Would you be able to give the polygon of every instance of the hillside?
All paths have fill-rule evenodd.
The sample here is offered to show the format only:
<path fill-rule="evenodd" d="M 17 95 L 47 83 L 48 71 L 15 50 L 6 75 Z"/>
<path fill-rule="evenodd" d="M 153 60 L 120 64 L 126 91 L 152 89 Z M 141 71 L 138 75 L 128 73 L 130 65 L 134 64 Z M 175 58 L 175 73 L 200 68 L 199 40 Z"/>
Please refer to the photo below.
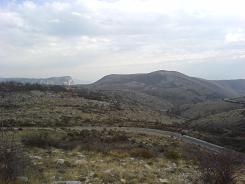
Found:
<path fill-rule="evenodd" d="M 208 101 L 195 104 L 192 104 L 184 105 L 176 109 L 175 111 L 179 111 L 180 115 L 183 117 L 190 119 L 197 119 L 201 117 L 205 117 L 207 116 L 216 114 L 220 113 L 224 112 L 223 113 L 238 109 L 242 109 L 244 106 L 240 104 L 237 104 L 226 102 L 222 100 L 219 100 L 215 101 Z"/>
<path fill-rule="evenodd" d="M 187 123 L 185 128 L 188 129 L 190 135 L 192 135 L 206 140 L 211 141 L 217 144 L 232 148 L 234 149 L 235 148 L 240 151 L 244 152 L 245 150 L 244 142 L 245 138 L 244 131 L 245 133 L 245 109 L 243 108 L 244 109 L 239 109 L 231 110 L 227 112 L 223 112 L 211 114 L 206 116 L 200 116 L 199 118 L 189 122 Z"/>
<path fill-rule="evenodd" d="M 151 98 L 146 95 L 137 96 L 133 93 L 124 92 L 115 94 L 108 91 L 104 92 L 87 90 L 88 89 L 78 89 L 74 87 L 68 88 L 61 86 L 22 85 L 9 83 L 8 84 L 0 84 L 0 96 L 1 122 L 6 126 L 36 126 L 40 127 L 71 126 L 78 126 L 95 125 L 104 126 L 109 125 L 114 126 L 118 125 L 123 126 L 159 127 L 167 124 L 171 124 L 180 121 L 175 118 L 171 118 L 161 112 L 153 109 L 154 107 L 163 108 L 165 104 L 160 101 L 155 104 L 158 99 Z M 148 98 L 145 103 L 141 103 L 144 98 Z"/>
<path fill-rule="evenodd" d="M 172 114 L 170 109 L 176 108 L 163 99 L 139 91 L 127 90 L 99 90 L 83 88 L 79 86 L 67 86 L 12 83 L 0 83 L 0 118 L 4 133 L 3 146 L 14 135 L 18 152 L 11 159 L 18 164 L 21 155 L 20 161 L 29 160 L 25 170 L 35 172 L 25 172 L 19 179 L 26 179 L 31 183 L 56 183 L 60 181 L 76 181 L 80 184 L 86 181 L 90 183 L 117 183 L 120 179 L 121 183 L 139 183 L 144 181 L 148 183 L 159 183 L 190 184 L 200 180 L 202 170 L 198 169 L 202 166 L 201 160 L 207 160 L 205 156 L 210 150 L 192 142 L 185 141 L 179 136 L 187 138 L 186 134 L 223 146 L 244 152 L 244 110 L 242 105 L 219 101 L 211 101 L 195 104 L 184 105 L 178 108 L 179 116 Z M 163 133 L 162 135 L 156 134 L 160 130 L 170 130 L 170 134 Z M 138 127 L 142 127 L 141 132 L 133 131 Z M 146 128 L 151 128 L 151 133 L 147 133 Z M 187 117 L 187 119 L 182 118 L 182 114 Z M 9 156 L 9 149 L 5 149 Z M 244 181 L 241 176 L 240 183 Z M 189 121 L 189 117 L 195 117 Z M 181 133 L 176 136 L 175 132 Z M 14 142 L 10 142 L 12 147 Z"/>
<path fill-rule="evenodd" d="M 226 80 L 214 81 L 218 84 L 222 86 L 226 89 L 231 91 L 235 91 L 237 94 L 237 96 L 241 96 L 244 95 L 245 91 L 245 80 L 243 79 L 238 79 L 236 80 Z"/>
<path fill-rule="evenodd" d="M 178 72 L 172 71 L 164 71 L 162 70 L 154 72 L 145 74 L 116 75 L 116 74 L 106 76 L 89 86 L 90 88 L 97 89 L 102 89 L 106 90 L 110 89 L 125 90 L 131 90 L 136 91 L 160 98 L 165 100 L 174 105 L 191 104 L 201 102 L 208 100 L 215 100 L 224 98 L 229 97 L 235 97 L 244 93 L 242 85 L 240 88 L 235 85 L 236 81 L 213 81 L 192 77 L 183 74 Z"/>
<path fill-rule="evenodd" d="M 36 84 L 53 85 L 70 85 L 74 84 L 73 79 L 69 76 L 62 76 L 64 77 L 59 77 L 43 78 L 38 79 L 32 78 L 0 78 L 0 82 L 15 82 L 22 83 L 27 84 L 25 83 L 32 84 Z"/>
<path fill-rule="evenodd" d="M 183 130 L 186 133 L 218 144 L 227 146 L 235 149 L 240 150 L 241 141 L 237 141 L 238 144 L 234 144 L 237 138 L 243 141 L 245 137 L 241 137 L 241 132 L 244 126 L 244 113 L 239 113 L 245 105 L 226 102 L 222 99 L 237 96 L 241 92 L 236 92 L 238 87 L 233 89 L 224 87 L 219 83 L 225 84 L 226 81 L 220 82 L 201 79 L 187 76 L 178 72 L 158 71 L 147 74 L 121 75 L 110 75 L 105 77 L 93 84 L 89 85 L 75 85 L 68 88 L 61 86 L 5 83 L 0 85 L 0 107 L 2 111 L 2 121 L 7 126 L 39 126 L 43 127 L 68 126 L 84 126 L 88 125 L 97 126 L 122 126 L 145 127 L 169 130 L 178 132 Z M 235 140 L 224 144 L 223 140 L 226 139 L 232 140 L 235 136 Z M 235 114 L 241 114 L 238 116 L 232 116 Z M 227 134 L 227 129 L 231 130 Z"/>

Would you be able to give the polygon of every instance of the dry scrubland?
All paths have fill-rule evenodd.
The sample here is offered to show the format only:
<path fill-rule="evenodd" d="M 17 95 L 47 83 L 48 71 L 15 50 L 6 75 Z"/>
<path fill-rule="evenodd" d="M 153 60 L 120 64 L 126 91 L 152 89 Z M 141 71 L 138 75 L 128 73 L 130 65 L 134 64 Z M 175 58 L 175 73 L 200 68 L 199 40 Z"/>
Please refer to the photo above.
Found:
<path fill-rule="evenodd" d="M 209 153 L 170 137 L 160 137 L 141 134 L 121 132 L 117 130 L 73 130 L 68 127 L 81 126 L 123 126 L 144 127 L 179 131 L 199 137 L 203 137 L 211 142 L 229 140 L 228 144 L 240 149 L 243 141 L 242 127 L 232 130 L 227 134 L 224 130 L 234 126 L 244 118 L 244 111 L 243 106 L 236 107 L 222 102 L 207 102 L 197 104 L 193 107 L 188 105 L 178 108 L 170 106 L 169 111 L 162 111 L 158 108 L 170 105 L 163 102 L 155 103 L 157 98 L 137 93 L 126 91 L 99 91 L 72 87 L 68 88 L 59 86 L 22 85 L 20 84 L 7 83 L 0 86 L 1 125 L 10 129 L 1 134 L 0 165 L 1 183 L 23 183 L 30 184 L 53 183 L 57 181 L 74 180 L 83 183 L 168 183 L 176 184 L 189 183 L 214 183 L 222 179 L 228 179 L 221 175 L 224 170 L 230 171 L 224 175 L 229 177 L 238 176 L 238 183 L 244 183 L 244 174 L 237 171 L 243 160 L 228 159 L 227 155 L 213 155 L 206 157 Z M 210 129 L 206 119 L 217 127 Z M 211 109 L 217 109 L 216 113 L 211 113 Z M 202 162 L 203 158 L 212 162 Z M 213 170 L 207 169 L 211 167 Z"/>
<path fill-rule="evenodd" d="M 86 183 L 177 183 L 195 183 L 200 174 L 197 169 L 197 165 L 195 161 L 191 159 L 191 155 L 195 155 L 198 150 L 182 143 L 177 140 L 168 137 L 148 136 L 141 134 L 134 134 L 111 130 L 103 130 L 99 131 L 93 130 L 84 130 L 78 131 L 62 129 L 56 130 L 15 130 L 15 137 L 22 146 L 26 156 L 30 162 L 27 166 L 32 168 L 20 179 L 28 178 L 28 183 L 52 183 L 55 181 L 74 180 Z"/>
<path fill-rule="evenodd" d="M 239 172 L 242 165 L 242 159 L 236 157 L 213 155 L 199 148 L 179 141 L 179 140 L 166 136 L 167 137 L 152 136 L 143 134 L 127 133 L 122 131 L 105 129 L 97 130 L 71 130 L 67 128 L 57 129 L 50 128 L 48 129 L 24 130 L 24 129 L 4 131 L 5 138 L 13 138 L 14 142 L 12 148 L 7 151 L 7 157 L 9 161 L 7 171 L 11 172 L 3 172 L 2 167 L 0 170 L 1 175 L 0 179 L 1 183 L 17 184 L 22 183 L 28 184 L 55 183 L 59 183 L 59 181 L 74 181 L 93 184 L 126 183 L 131 184 L 144 183 L 187 184 L 198 184 L 215 183 L 222 178 L 220 184 L 224 183 L 224 179 L 228 179 L 237 176 L 234 183 L 241 184 L 245 181 L 243 173 Z M 0 148 L 0 158 L 3 155 Z M 1 165 L 4 160 L 0 160 Z M 231 184 L 234 182 L 226 182 Z"/>
<path fill-rule="evenodd" d="M 182 133 L 190 135 L 215 144 L 223 146 L 228 148 L 237 150 L 238 151 L 245 152 L 245 133 L 245 110 L 244 105 L 226 102 L 222 100 L 217 100 L 213 101 L 209 101 L 193 104 L 187 104 L 173 108 L 168 111 L 169 116 L 172 116 L 184 119 L 184 122 L 170 125 L 167 127 L 174 131 L 181 131 Z"/>
<path fill-rule="evenodd" d="M 41 91 L 31 90 L 33 91 L 21 92 L 11 92 L 7 94 L 2 94 L 0 103 L 2 114 L 2 121 L 5 126 L 44 126 L 48 127 L 53 126 L 70 126 L 93 125 L 100 125 L 141 126 L 145 126 L 147 121 L 147 126 L 159 126 L 180 121 L 175 118 L 171 118 L 158 111 L 154 111 L 138 104 L 131 105 L 120 103 L 116 100 L 98 99 L 90 99 L 83 97 L 84 94 L 65 92 L 56 93 L 52 91 Z"/>

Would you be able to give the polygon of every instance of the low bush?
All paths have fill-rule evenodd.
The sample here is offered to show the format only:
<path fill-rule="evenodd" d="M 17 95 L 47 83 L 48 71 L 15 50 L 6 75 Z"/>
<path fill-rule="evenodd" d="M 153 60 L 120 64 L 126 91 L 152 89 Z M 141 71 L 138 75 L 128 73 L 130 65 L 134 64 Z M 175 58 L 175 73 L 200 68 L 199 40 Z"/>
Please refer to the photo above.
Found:
<path fill-rule="evenodd" d="M 130 155 L 133 157 L 139 157 L 149 159 L 149 158 L 153 158 L 155 156 L 153 152 L 152 151 L 145 148 L 135 148 L 130 151 Z"/>
<path fill-rule="evenodd" d="M 245 160 L 244 155 L 241 155 L 235 152 L 229 151 L 223 151 L 225 152 L 217 153 L 213 153 L 203 152 L 197 156 L 197 157 L 202 175 L 201 174 L 201 179 L 203 183 L 216 184 L 236 184 L 237 182 L 237 177 L 240 171 L 241 171 L 241 166 L 245 164 Z"/>
<path fill-rule="evenodd" d="M 178 160 L 182 158 L 180 157 L 182 157 L 180 153 L 175 150 L 168 150 L 163 154 L 167 157 L 166 158 L 173 160 Z"/>
<path fill-rule="evenodd" d="M 13 182 L 18 178 L 16 177 L 22 176 L 27 173 L 27 169 L 29 165 L 28 158 L 25 154 L 23 149 L 16 141 L 13 135 L 9 133 L 7 133 L 2 130 L 0 132 L 0 183 L 2 183 L 7 184 Z"/>
<path fill-rule="evenodd" d="M 34 133 L 27 135 L 23 138 L 22 139 L 22 143 L 27 146 L 37 147 L 42 148 L 54 147 L 58 147 L 59 141 L 59 140 L 51 136 L 51 134 L 45 132 L 42 132 L 38 133 Z"/>

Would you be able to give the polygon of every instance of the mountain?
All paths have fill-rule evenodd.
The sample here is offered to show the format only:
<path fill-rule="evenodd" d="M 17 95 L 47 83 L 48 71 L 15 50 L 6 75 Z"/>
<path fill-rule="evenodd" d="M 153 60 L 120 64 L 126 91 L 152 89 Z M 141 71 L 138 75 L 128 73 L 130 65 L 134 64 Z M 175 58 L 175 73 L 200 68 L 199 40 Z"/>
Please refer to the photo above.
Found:
<path fill-rule="evenodd" d="M 199 78 L 191 77 L 175 71 L 167 71 L 161 70 L 150 73 L 142 74 L 138 74 L 120 75 L 114 74 L 106 76 L 94 83 L 89 86 L 90 88 L 104 90 L 132 90 L 138 92 L 144 93 L 167 101 L 174 105 L 192 104 L 205 101 L 239 96 L 241 95 L 245 95 L 245 80 L 217 81 L 207 80 Z"/>
<path fill-rule="evenodd" d="M 245 79 L 239 79 L 235 80 L 226 80 L 214 81 L 218 84 L 226 88 L 227 90 L 234 91 L 237 93 L 237 96 L 241 96 L 245 94 Z"/>
<path fill-rule="evenodd" d="M 59 77 L 43 78 L 38 79 L 32 78 L 0 78 L 0 82 L 12 82 L 25 83 L 36 84 L 53 85 L 72 85 L 74 84 L 73 79 L 69 76 L 62 76 L 64 77 Z"/>

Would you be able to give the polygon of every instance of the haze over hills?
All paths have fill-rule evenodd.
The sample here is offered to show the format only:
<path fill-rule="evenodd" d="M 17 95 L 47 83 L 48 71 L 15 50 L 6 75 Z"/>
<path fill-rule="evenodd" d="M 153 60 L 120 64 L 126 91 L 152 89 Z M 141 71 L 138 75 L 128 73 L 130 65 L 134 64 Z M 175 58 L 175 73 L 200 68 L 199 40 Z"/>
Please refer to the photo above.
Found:
<path fill-rule="evenodd" d="M 53 85 L 70 85 L 74 84 L 74 83 L 73 79 L 69 76 L 65 76 L 61 77 L 57 77 L 43 78 L 38 79 L 32 78 L 0 78 L 0 82 L 14 82 L 23 83 L 36 84 Z"/>
<path fill-rule="evenodd" d="M 145 74 L 138 74 L 120 75 L 114 74 L 106 76 L 94 83 L 89 86 L 94 89 L 109 90 L 131 90 L 143 93 L 160 98 L 166 100 L 175 105 L 189 104 L 201 102 L 207 100 L 212 100 L 245 95 L 245 80 L 229 80 L 215 81 L 202 79 L 188 76 L 178 72 L 172 71 L 167 71 L 162 70 L 154 72 Z"/>

